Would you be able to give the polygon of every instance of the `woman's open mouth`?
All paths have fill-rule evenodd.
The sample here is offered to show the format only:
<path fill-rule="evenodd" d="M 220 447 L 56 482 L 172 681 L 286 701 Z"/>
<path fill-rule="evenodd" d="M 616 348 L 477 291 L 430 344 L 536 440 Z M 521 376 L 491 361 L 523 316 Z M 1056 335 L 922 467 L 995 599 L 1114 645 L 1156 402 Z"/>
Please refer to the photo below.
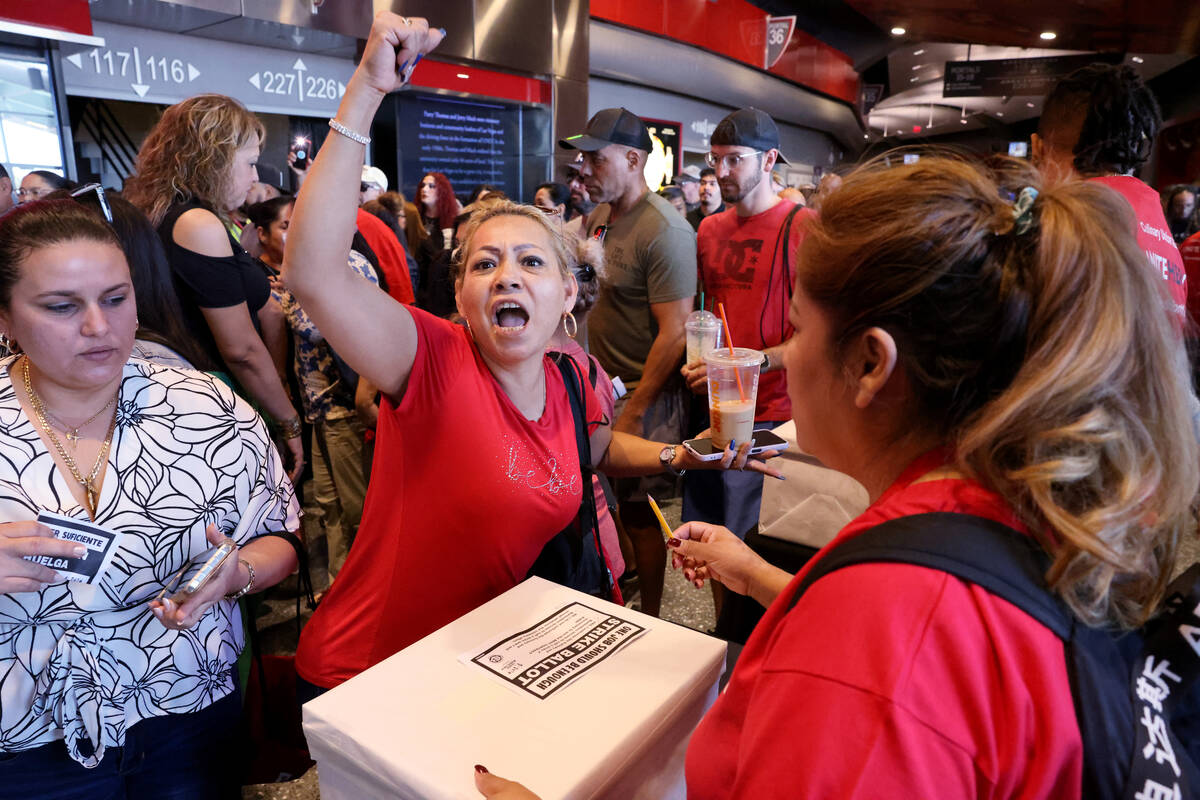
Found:
<path fill-rule="evenodd" d="M 525 328 L 530 318 L 529 312 L 519 304 L 511 301 L 506 301 L 496 304 L 493 309 L 492 318 L 494 327 L 506 335 L 521 333 Z"/>

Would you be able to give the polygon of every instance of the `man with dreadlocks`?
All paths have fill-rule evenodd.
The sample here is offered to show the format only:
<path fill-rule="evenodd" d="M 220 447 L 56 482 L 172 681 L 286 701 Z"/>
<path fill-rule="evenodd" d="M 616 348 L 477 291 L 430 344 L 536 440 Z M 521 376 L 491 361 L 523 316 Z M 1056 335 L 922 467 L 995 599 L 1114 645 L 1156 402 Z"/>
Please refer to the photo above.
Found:
<path fill-rule="evenodd" d="M 1164 215 L 1158 193 L 1133 175 L 1148 158 L 1162 118 L 1154 96 L 1131 66 L 1096 63 L 1076 70 L 1058 82 L 1047 95 L 1037 132 L 1031 138 L 1033 161 L 1049 179 L 1077 176 L 1105 183 L 1127 199 L 1137 221 L 1136 236 L 1153 269 L 1162 274 L 1171 298 L 1170 310 L 1183 326 L 1186 320 L 1187 282 L 1181 256 Z"/>

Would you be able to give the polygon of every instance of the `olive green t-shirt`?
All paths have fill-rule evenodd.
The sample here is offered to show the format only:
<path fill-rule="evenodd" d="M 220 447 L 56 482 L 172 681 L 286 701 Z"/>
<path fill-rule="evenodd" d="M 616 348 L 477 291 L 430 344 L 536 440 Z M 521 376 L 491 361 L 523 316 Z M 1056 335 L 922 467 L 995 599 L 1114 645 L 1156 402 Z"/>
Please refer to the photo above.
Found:
<path fill-rule="evenodd" d="M 631 210 L 609 225 L 610 205 L 601 203 L 587 218 L 587 232 L 592 236 L 600 225 L 608 226 L 604 236 L 605 276 L 598 301 L 587 319 L 589 348 L 610 375 L 618 376 L 630 391 L 636 388 L 658 329 L 649 305 L 694 297 L 697 285 L 696 234 L 685 218 L 666 200 L 653 192 L 647 192 Z"/>

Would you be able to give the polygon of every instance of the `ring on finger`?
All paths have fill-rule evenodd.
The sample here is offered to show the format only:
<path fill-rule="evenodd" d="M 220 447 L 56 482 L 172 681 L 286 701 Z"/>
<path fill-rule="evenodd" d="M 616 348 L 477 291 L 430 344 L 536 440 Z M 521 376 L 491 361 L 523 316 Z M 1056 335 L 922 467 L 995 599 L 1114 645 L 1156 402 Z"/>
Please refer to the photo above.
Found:
<path fill-rule="evenodd" d="M 399 17 L 403 22 L 406 27 L 411 27 L 411 22 L 409 18 L 404 16 Z"/>

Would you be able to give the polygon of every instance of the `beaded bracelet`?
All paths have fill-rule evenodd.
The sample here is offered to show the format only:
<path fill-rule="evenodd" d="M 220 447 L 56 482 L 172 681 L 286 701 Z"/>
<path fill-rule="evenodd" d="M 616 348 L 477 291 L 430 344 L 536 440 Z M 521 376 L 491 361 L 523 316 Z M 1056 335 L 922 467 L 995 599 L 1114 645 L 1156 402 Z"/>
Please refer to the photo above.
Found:
<path fill-rule="evenodd" d="M 329 118 L 328 123 L 332 130 L 362 145 L 366 145 L 371 142 L 371 138 L 355 131 L 344 125 L 335 118 Z"/>

